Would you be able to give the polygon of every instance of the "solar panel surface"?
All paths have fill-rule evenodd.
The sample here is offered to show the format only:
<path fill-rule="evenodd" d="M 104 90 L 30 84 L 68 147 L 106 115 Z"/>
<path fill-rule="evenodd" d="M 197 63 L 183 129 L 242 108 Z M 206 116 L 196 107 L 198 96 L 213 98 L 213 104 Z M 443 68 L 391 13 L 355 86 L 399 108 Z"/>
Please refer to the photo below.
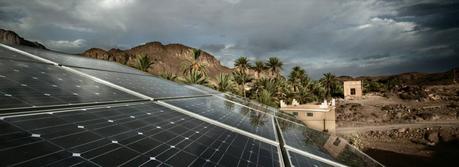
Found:
<path fill-rule="evenodd" d="M 29 165 L 38 166 L 42 165 L 61 166 L 79 165 L 84 166 L 155 166 L 159 165 L 174 166 L 185 166 L 189 165 L 198 166 L 280 166 L 277 147 L 213 125 L 196 119 L 153 103 L 135 104 L 137 105 L 107 107 L 103 108 L 41 114 L 26 116 L 4 118 L 0 123 L 1 130 L 0 138 L 2 142 L 0 149 L 0 166 L 13 165 L 25 166 Z"/>
<path fill-rule="evenodd" d="M 19 46 L 29 52 L 61 64 L 80 67 L 63 68 L 48 64 L 33 59 L 0 47 L 0 96 L 0 111 L 9 112 L 11 108 L 57 105 L 63 105 L 52 111 L 38 111 L 39 113 L 22 116 L 17 115 L 0 117 L 0 166 L 163 166 L 283 166 L 279 148 L 284 147 L 289 157 L 283 157 L 294 166 L 326 166 L 331 164 L 340 165 L 335 160 L 351 166 L 381 166 L 380 164 L 348 144 L 340 150 L 339 154 L 332 156 L 324 145 L 337 142 L 331 136 L 289 121 L 291 117 L 273 109 L 252 101 L 248 101 L 236 96 L 228 96 L 201 86 L 186 86 L 158 78 L 113 62 L 108 62 Z M 125 92 L 144 94 L 162 101 L 156 102 L 141 103 L 122 100 L 141 99 Z M 86 109 L 70 109 L 68 104 L 89 103 Z M 123 101 L 125 104 L 112 104 L 101 107 L 90 105 L 108 101 L 109 103 Z M 277 141 L 277 135 L 283 136 L 284 145 L 280 146 Z M 111 83 L 96 82 L 98 77 Z M 277 134 L 274 127 L 280 127 L 281 133 Z M 274 121 L 273 114 L 277 120 L 277 126 Z M 119 85 L 124 88 L 113 89 Z"/>
<path fill-rule="evenodd" d="M 323 162 L 326 161 L 331 161 L 341 163 L 345 165 L 352 166 L 383 166 L 377 162 L 348 144 L 346 141 L 336 136 L 329 135 L 329 134 L 313 130 L 305 126 L 285 120 L 277 119 L 279 127 L 280 127 L 285 145 L 286 149 L 293 149 L 297 150 L 323 158 L 324 158 Z"/>
<path fill-rule="evenodd" d="M 276 141 L 273 123 L 273 118 L 271 115 L 261 112 L 255 111 L 243 106 L 234 103 L 229 101 L 224 100 L 214 97 L 201 97 L 197 98 L 177 99 L 164 101 L 169 104 L 173 105 L 186 110 L 223 123 L 246 131 L 269 139 L 275 141 Z"/>
<path fill-rule="evenodd" d="M 0 58 L 5 59 L 21 60 L 25 61 L 29 61 L 40 62 L 39 60 L 34 59 L 30 57 L 25 56 L 21 54 L 10 50 L 4 47 L 0 46 Z"/>
<path fill-rule="evenodd" d="M 94 81 L 90 79 L 68 71 L 57 66 L 44 64 L 2 59 L 0 62 L 0 111 L 11 108 L 30 107 L 38 107 L 52 105 L 65 105 L 85 103 L 90 103 L 129 100 L 141 99 L 137 97 Z"/>
<path fill-rule="evenodd" d="M 288 153 L 290 157 L 290 161 L 292 166 L 295 167 L 308 167 L 306 166 L 313 167 L 333 167 L 333 166 L 320 161 L 315 160 L 305 156 L 299 154 L 291 151 L 288 152 Z"/>
<path fill-rule="evenodd" d="M 78 55 L 73 55 L 40 49 L 24 46 L 14 46 L 14 47 L 29 53 L 66 66 L 70 66 L 86 68 L 102 70 L 118 72 L 123 73 L 127 73 L 141 75 L 151 75 L 146 73 L 145 73 L 136 69 L 117 63 L 113 61 L 113 62 L 102 60 L 86 57 Z"/>
<path fill-rule="evenodd" d="M 164 98 L 174 98 L 192 96 L 202 96 L 206 94 L 196 90 L 185 87 L 177 83 L 152 76 L 145 76 L 126 74 L 95 70 L 78 68 L 74 68 L 80 71 L 121 86 L 129 89 L 157 99 Z"/>

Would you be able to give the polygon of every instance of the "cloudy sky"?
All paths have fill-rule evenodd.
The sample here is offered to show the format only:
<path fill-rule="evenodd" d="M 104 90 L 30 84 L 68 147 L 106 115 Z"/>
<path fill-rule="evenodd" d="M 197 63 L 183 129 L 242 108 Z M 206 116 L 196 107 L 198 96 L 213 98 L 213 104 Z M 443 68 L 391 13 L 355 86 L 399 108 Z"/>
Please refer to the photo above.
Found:
<path fill-rule="evenodd" d="M 459 66 L 459 1 L 427 0 L 147 0 L 76 0 L 72 1 L 52 0 L 0 0 L 0 28 L 13 30 L 25 38 L 38 41 L 55 50 L 77 53 L 92 47 L 98 47 L 106 49 L 115 47 L 125 49 L 150 41 L 159 41 L 163 43 L 179 43 L 202 49 L 215 55 L 224 65 L 232 67 L 234 59 L 244 55 L 253 60 L 264 60 L 272 56 L 278 56 L 285 64 L 284 73 L 288 72 L 291 67 L 298 65 L 306 69 L 310 75 L 316 78 L 326 72 L 332 72 L 338 75 L 384 75 L 403 72 L 417 71 L 424 72 L 444 71 Z"/>

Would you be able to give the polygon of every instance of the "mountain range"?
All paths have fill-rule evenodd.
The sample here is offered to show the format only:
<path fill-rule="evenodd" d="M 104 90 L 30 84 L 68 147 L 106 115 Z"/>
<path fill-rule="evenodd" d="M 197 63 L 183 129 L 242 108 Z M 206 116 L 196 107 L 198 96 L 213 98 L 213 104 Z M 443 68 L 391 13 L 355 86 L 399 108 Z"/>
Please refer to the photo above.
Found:
<path fill-rule="evenodd" d="M 113 61 L 130 66 L 135 66 L 137 57 L 139 55 L 146 55 L 153 63 L 148 70 L 148 72 L 157 75 L 158 75 L 168 72 L 182 77 L 182 64 L 187 61 L 194 59 L 193 53 L 193 49 L 197 49 L 181 44 L 163 44 L 159 42 L 149 42 L 144 44 L 136 46 L 132 48 L 123 50 L 122 49 L 114 48 L 107 50 L 96 48 L 89 49 L 80 54 L 82 56 L 105 60 L 109 61 Z M 385 80 L 391 78 L 396 78 L 407 84 L 419 84 L 424 85 L 443 84 L 447 84 L 454 80 L 453 77 L 458 76 L 459 69 L 455 68 L 445 72 L 435 73 L 421 73 L 415 72 L 386 76 L 363 76 L 359 77 L 341 76 L 337 78 L 340 80 Z M 231 73 L 233 69 L 222 65 L 214 56 L 203 50 L 197 60 L 199 62 L 205 64 L 208 71 L 209 77 L 213 80 L 221 73 Z M 23 38 L 13 31 L 0 29 L 0 42 L 9 45 L 22 45 L 44 49 L 48 49 L 45 46 L 37 42 L 30 41 Z M 253 71 L 248 72 L 253 74 Z"/>

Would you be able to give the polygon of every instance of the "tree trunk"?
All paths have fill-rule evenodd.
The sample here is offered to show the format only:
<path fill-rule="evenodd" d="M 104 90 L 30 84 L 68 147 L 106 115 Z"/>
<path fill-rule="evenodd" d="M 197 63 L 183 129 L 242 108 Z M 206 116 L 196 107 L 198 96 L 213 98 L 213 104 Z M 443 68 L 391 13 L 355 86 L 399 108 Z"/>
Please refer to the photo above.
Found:
<path fill-rule="evenodd" d="M 246 96 L 245 87 L 245 83 L 242 84 L 243 95 L 244 99 Z"/>

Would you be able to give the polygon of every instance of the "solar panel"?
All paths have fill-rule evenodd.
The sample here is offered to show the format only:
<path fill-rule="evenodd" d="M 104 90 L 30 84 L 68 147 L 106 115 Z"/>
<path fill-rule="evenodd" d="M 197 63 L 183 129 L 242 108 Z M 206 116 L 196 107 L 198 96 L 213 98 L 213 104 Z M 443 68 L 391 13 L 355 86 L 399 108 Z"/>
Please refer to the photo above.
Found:
<path fill-rule="evenodd" d="M 309 155 L 312 157 L 318 157 L 323 162 L 330 162 L 326 164 L 338 162 L 345 165 L 354 166 L 383 166 L 376 161 L 362 152 L 359 151 L 353 147 L 346 141 L 338 137 L 314 130 L 302 125 L 285 120 L 277 119 L 280 129 L 282 133 L 284 143 L 287 150 L 304 153 Z M 299 165 L 304 163 L 298 160 Z"/>
<path fill-rule="evenodd" d="M 276 141 L 273 119 L 272 115 L 267 114 L 262 112 L 252 110 L 248 108 L 234 103 L 229 101 L 223 100 L 219 98 L 213 97 L 201 97 L 199 98 L 176 99 L 170 100 L 166 100 L 165 102 L 191 112 L 223 123 L 246 131 L 269 139 Z"/>
<path fill-rule="evenodd" d="M 294 166 L 299 167 L 307 166 L 314 167 L 333 167 L 332 165 L 316 160 L 310 158 L 299 154 L 291 151 L 288 152 L 290 158 L 291 166 L 296 167 Z"/>
<path fill-rule="evenodd" d="M 191 87 L 201 91 L 201 92 L 205 92 L 207 94 L 223 94 L 223 92 L 219 92 L 219 91 L 213 89 L 206 86 L 194 84 L 189 86 L 191 86 Z"/>
<path fill-rule="evenodd" d="M 236 103 L 240 104 L 253 109 L 267 113 L 273 115 L 277 118 L 279 118 L 291 121 L 293 122 L 302 123 L 302 122 L 297 119 L 297 118 L 290 114 L 282 112 L 277 109 L 270 106 L 259 103 L 253 100 L 245 99 L 241 97 L 240 97 L 227 93 L 223 94 L 215 94 L 214 96 L 222 98 L 226 100 L 232 101 Z"/>
<path fill-rule="evenodd" d="M 74 68 L 80 71 L 102 79 L 129 89 L 157 99 L 164 98 L 174 98 L 192 96 L 202 96 L 207 94 L 185 87 L 177 83 L 152 76 L 145 76 L 117 73 L 95 70 L 78 68 Z"/>
<path fill-rule="evenodd" d="M 62 53 L 58 53 L 58 52 L 40 49 L 24 46 L 14 46 L 14 47 L 24 51 L 40 57 L 66 66 L 70 66 L 86 68 L 102 70 L 118 72 L 124 73 L 128 73 L 140 75 L 151 75 L 149 74 L 130 67 L 114 62 L 106 61 L 77 55 L 73 55 Z"/>
<path fill-rule="evenodd" d="M 25 166 L 73 166 L 155 166 L 159 165 L 166 166 L 271 166 L 280 166 L 278 151 L 277 147 L 193 118 L 153 103 L 145 103 L 125 106 L 121 105 L 115 106 L 91 109 L 38 114 L 26 116 L 7 117 L 0 120 L 0 156 L 2 160 L 0 166 L 16 165 Z"/>
<path fill-rule="evenodd" d="M 313 130 L 292 121 L 292 117 L 273 108 L 234 95 L 224 94 L 206 87 L 194 85 L 188 86 L 158 78 L 115 63 L 19 46 L 27 51 L 40 56 L 19 54 L 0 46 L 0 115 L 6 112 L 14 112 L 18 109 L 37 110 L 25 115 L 18 113 L 9 113 L 11 116 L 0 116 L 0 166 L 283 166 L 284 158 L 293 166 L 343 166 L 339 163 L 351 166 L 383 166 L 340 138 Z M 137 102 L 153 97 L 160 101 L 143 103 Z M 47 59 L 70 67 L 59 67 Z M 54 106 L 53 110 L 44 110 L 46 106 Z"/>
<path fill-rule="evenodd" d="M 0 62 L 0 110 L 5 110 L 13 108 L 34 107 L 39 107 L 53 105 L 68 105 L 86 103 L 110 102 L 128 100 L 135 100 L 140 98 L 96 82 L 88 78 L 86 78 L 56 66 L 37 63 L 24 62 L 12 60 L 1 59 Z"/>
<path fill-rule="evenodd" d="M 2 46 L 4 45 L 0 43 L 0 58 L 5 59 L 21 60 L 25 61 L 29 61 L 40 62 L 39 60 L 31 58 L 16 52 L 10 50 Z"/>

